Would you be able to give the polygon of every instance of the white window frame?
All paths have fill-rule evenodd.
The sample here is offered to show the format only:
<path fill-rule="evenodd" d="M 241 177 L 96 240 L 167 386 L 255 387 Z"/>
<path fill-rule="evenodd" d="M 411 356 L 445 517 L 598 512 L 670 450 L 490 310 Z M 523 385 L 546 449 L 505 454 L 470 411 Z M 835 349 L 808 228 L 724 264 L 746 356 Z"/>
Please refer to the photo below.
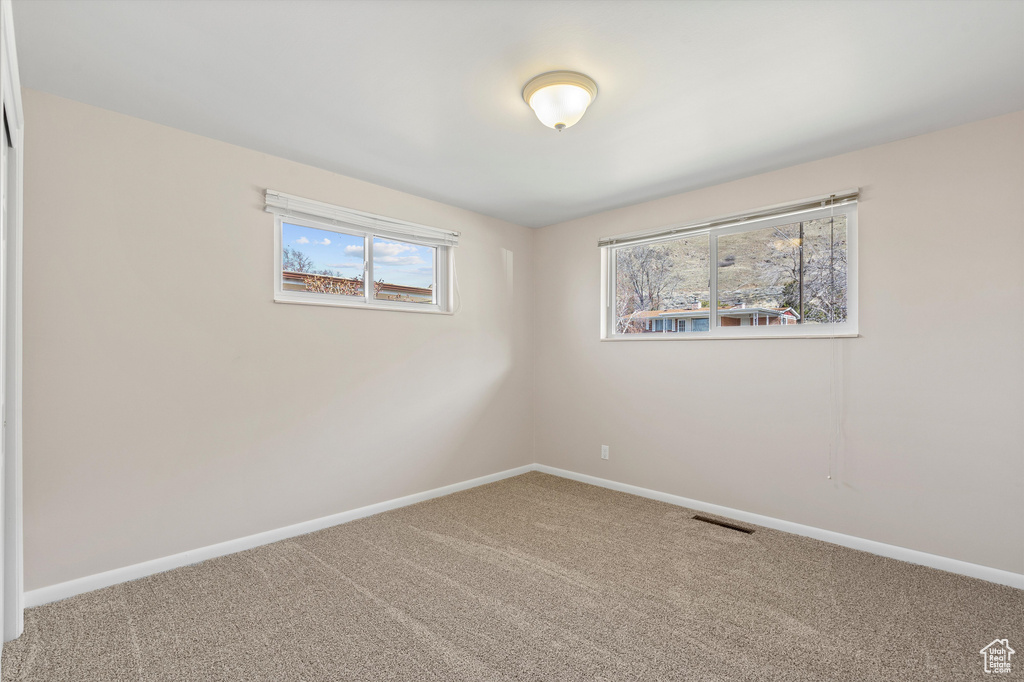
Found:
<path fill-rule="evenodd" d="M 454 249 L 458 241 L 458 233 L 436 229 L 303 199 L 267 190 L 267 211 L 275 214 L 274 230 L 275 248 L 274 283 L 274 302 L 284 303 L 452 315 L 454 308 Z M 285 290 L 283 286 L 283 223 L 297 225 L 362 238 L 364 264 L 362 296 L 352 296 Z M 434 249 L 434 272 L 433 303 L 420 303 L 375 299 L 373 283 L 373 243 L 375 238 L 403 242 Z M 374 229 L 378 222 L 383 228 Z M 312 215 L 313 210 L 321 215 Z"/>
<path fill-rule="evenodd" d="M 654 231 L 650 238 L 622 236 L 623 243 L 601 246 L 602 285 L 601 318 L 601 339 L 609 341 L 636 341 L 677 340 L 798 338 L 857 337 L 858 324 L 857 201 L 848 201 L 840 205 L 829 206 L 826 201 L 815 208 L 790 211 L 779 210 L 766 217 L 709 220 L 697 227 L 669 227 Z M 752 325 L 720 327 L 717 300 L 718 256 L 717 237 L 825 218 L 842 215 L 847 217 L 847 318 L 844 322 L 807 324 Z M 616 333 L 615 300 L 616 265 L 615 253 L 617 249 L 676 240 L 702 234 L 709 235 L 710 290 L 709 331 L 664 332 L 660 333 Z M 806 206 L 809 200 L 799 204 Z"/>

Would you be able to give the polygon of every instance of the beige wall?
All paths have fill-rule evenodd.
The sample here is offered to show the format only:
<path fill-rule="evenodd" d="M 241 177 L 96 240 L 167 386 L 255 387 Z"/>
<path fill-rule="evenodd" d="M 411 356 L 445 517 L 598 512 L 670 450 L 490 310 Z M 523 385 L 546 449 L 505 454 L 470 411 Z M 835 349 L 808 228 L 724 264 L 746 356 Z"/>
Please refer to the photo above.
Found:
<path fill-rule="evenodd" d="M 26 91 L 25 304 L 25 505 L 26 589 L 32 589 L 461 481 L 534 461 L 1002 569 L 1024 572 L 1024 316 L 1014 310 L 1024 299 L 1024 112 L 533 231 L 374 185 L 33 91 Z M 845 439 L 835 482 L 826 481 L 828 340 L 599 342 L 599 236 L 682 222 L 819 194 L 860 185 L 861 338 L 841 341 Z M 455 317 L 273 304 L 273 219 L 262 211 L 262 190 L 268 188 L 463 232 L 456 258 L 464 307 Z M 612 447 L 610 461 L 598 459 L 602 442 Z"/>
<path fill-rule="evenodd" d="M 540 229 L 537 246 L 537 457 L 544 464 L 1010 571 L 1024 572 L 1024 258 L 1024 116 L 1022 112 Z M 827 481 L 829 340 L 599 342 L 600 237 L 710 217 L 846 189 L 860 186 L 860 338 L 841 340 L 845 440 L 835 481 Z M 599 460 L 600 444 L 611 445 L 610 461 Z"/>
<path fill-rule="evenodd" d="M 345 177 L 37 92 L 26 91 L 25 235 L 24 488 L 26 589 L 32 589 L 480 476 L 533 461 L 530 399 L 533 379 L 530 316 L 535 231 Z M 463 301 L 459 315 L 447 316 L 273 304 L 273 216 L 262 211 L 262 191 L 267 188 L 463 232 L 456 260 Z"/>

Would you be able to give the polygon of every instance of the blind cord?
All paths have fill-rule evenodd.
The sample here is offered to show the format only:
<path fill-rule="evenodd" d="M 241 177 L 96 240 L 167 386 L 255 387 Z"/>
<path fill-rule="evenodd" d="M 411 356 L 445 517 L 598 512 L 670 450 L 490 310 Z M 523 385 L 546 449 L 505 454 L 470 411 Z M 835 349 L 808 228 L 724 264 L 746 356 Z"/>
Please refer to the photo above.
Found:
<path fill-rule="evenodd" d="M 452 250 L 451 264 L 454 283 L 454 291 L 455 305 L 452 314 L 456 314 L 461 310 L 462 302 L 456 266 L 456 253 L 454 247 Z"/>
<path fill-rule="evenodd" d="M 836 457 L 839 443 L 838 432 L 838 396 L 836 384 L 836 368 L 837 364 L 836 355 L 837 350 L 836 317 L 835 265 L 834 261 L 835 245 L 834 212 L 835 194 L 830 197 L 830 302 L 829 310 L 830 332 L 830 365 L 829 388 L 829 434 L 827 472 L 827 480 L 833 480 L 833 459 Z"/>

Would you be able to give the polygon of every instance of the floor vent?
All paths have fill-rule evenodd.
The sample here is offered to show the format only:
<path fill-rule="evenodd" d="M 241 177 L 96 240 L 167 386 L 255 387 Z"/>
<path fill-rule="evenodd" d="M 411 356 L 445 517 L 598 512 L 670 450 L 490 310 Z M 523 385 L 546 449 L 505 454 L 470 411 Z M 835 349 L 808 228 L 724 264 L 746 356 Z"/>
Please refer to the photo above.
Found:
<path fill-rule="evenodd" d="M 692 517 L 695 520 L 701 521 L 747 534 L 753 534 L 753 529 L 746 528 L 698 514 Z"/>

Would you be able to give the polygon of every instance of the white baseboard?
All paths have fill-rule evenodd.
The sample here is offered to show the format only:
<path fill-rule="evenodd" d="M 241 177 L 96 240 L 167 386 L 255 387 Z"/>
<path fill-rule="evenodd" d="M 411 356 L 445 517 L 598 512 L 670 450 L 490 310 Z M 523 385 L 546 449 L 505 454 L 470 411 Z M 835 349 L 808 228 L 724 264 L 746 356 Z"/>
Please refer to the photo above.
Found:
<path fill-rule="evenodd" d="M 24 607 L 29 608 L 121 583 L 304 534 L 532 471 L 537 471 L 610 489 L 714 514 L 891 558 L 1014 587 L 1024 590 L 1024 575 L 852 536 L 622 483 L 539 464 L 531 464 L 478 478 L 269 531 L 184 552 L 29 591 L 24 594 Z"/>
<path fill-rule="evenodd" d="M 967 576 L 1024 590 L 1024 575 L 1016 573 L 870 540 L 704 502 L 692 499 L 538 464 L 532 469 L 545 473 L 676 505 L 827 542 L 882 556 Z"/>
<path fill-rule="evenodd" d="M 76 579 L 25 592 L 24 597 L 25 608 L 29 608 L 64 599 L 80 594 L 245 550 L 341 524 L 351 521 L 522 474 L 534 470 L 535 465 L 526 465 L 516 468 L 419 493 L 252 535 Z"/>

